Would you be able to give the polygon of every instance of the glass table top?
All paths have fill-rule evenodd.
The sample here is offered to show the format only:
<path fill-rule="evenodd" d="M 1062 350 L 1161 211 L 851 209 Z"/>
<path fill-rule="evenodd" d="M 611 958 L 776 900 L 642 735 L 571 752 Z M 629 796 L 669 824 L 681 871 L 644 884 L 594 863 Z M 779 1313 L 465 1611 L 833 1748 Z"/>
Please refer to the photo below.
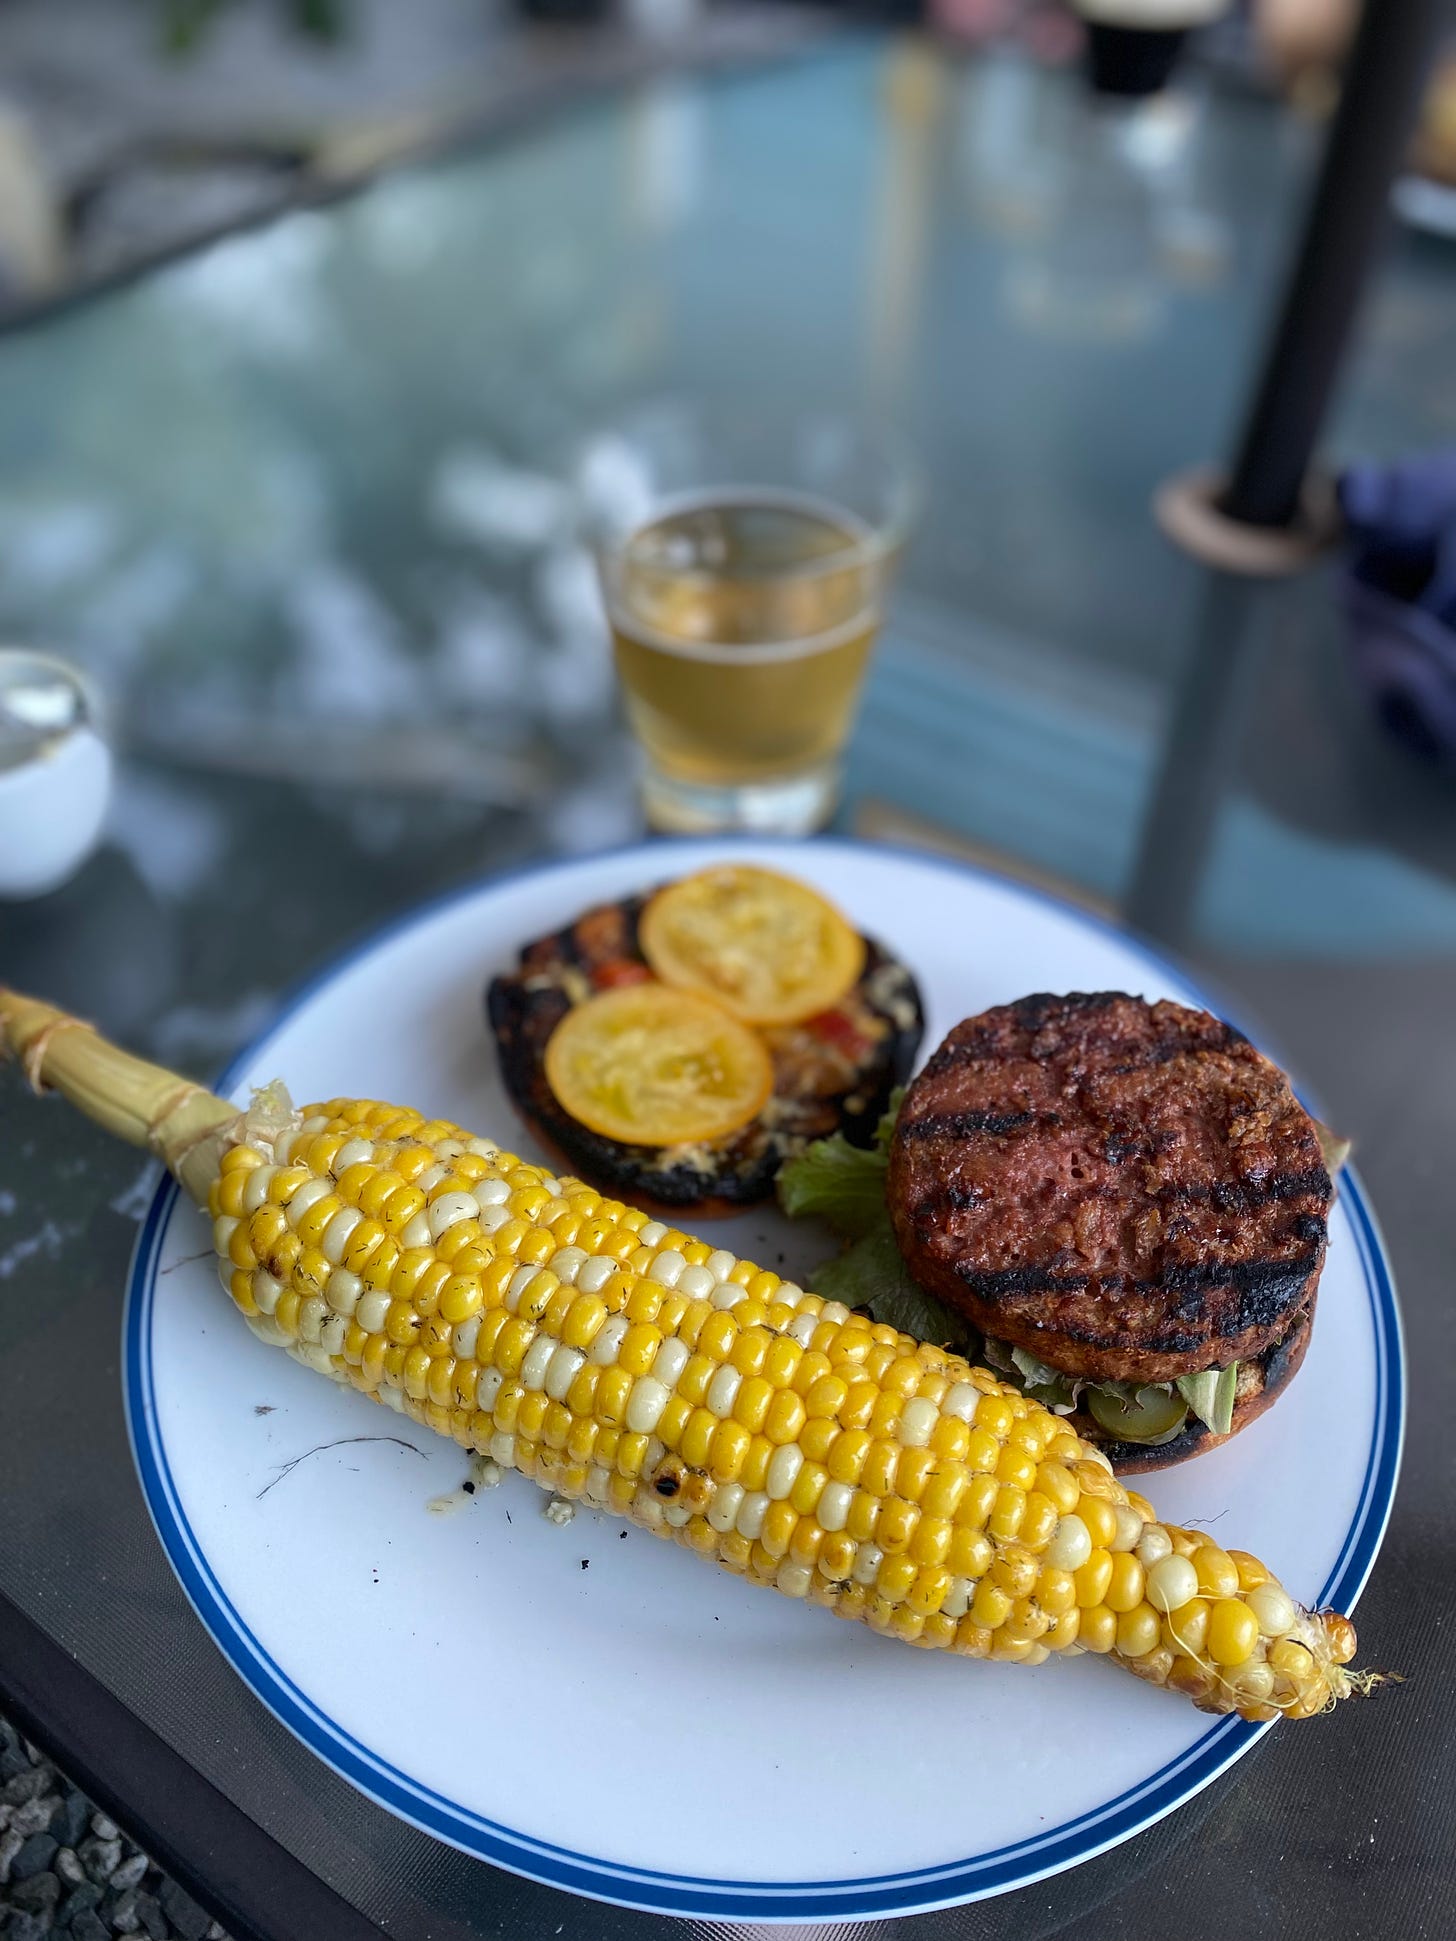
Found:
<path fill-rule="evenodd" d="M 625 840 L 640 827 L 593 578 L 561 484 L 560 456 L 584 429 L 646 396 L 751 398 L 768 409 L 861 403 L 899 418 L 923 459 L 929 495 L 854 737 L 842 826 L 971 853 L 1134 919 L 1219 982 L 1356 1134 L 1402 1277 L 1415 1352 L 1407 1481 L 1362 1620 L 1414 1686 L 1322 1735 L 1277 1734 L 1227 1782 L 1131 1845 L 1015 1899 L 1018 1935 L 1162 1934 L 1171 1874 L 1197 1907 L 1236 1895 L 1275 1931 L 1314 1908 L 1330 1934 L 1368 1931 L 1374 1870 L 1423 1918 L 1452 1901 L 1451 1817 L 1414 1804 L 1456 1737 L 1426 1636 L 1394 1584 L 1434 1589 L 1453 1468 L 1421 1403 L 1455 1348 L 1430 1185 L 1452 1126 L 1456 1055 L 1443 1012 L 1456 948 L 1456 789 L 1386 738 L 1355 690 L 1330 561 L 1291 581 L 1229 588 L 1171 548 L 1150 513 L 1164 479 L 1227 453 L 1314 161 L 1320 132 L 1204 80 L 1136 115 L 1093 110 L 1075 80 L 1002 52 L 965 62 L 912 40 L 852 36 L 765 70 L 652 82 L 235 238 L 0 342 L 0 637 L 63 651 L 89 674 L 121 758 L 108 840 L 75 881 L 41 902 L 0 906 L 0 980 L 46 993 L 146 1052 L 206 1077 L 265 1024 L 284 989 L 368 928 L 462 878 Z M 248 1813 L 392 1934 L 629 1935 L 658 1925 L 505 1879 L 393 1823 L 312 1762 L 237 1684 L 190 1614 L 151 1533 L 126 1453 L 117 1370 L 119 1289 L 149 1185 L 145 1168 L 57 1108 L 32 1108 L 13 1070 L 0 1077 L 0 1586 Z M 1396 454 L 1456 428 L 1456 256 L 1401 234 L 1373 288 L 1328 439 L 1329 454 Z M 1004 1904 L 908 1922 L 914 1935 L 1006 1932 Z"/>

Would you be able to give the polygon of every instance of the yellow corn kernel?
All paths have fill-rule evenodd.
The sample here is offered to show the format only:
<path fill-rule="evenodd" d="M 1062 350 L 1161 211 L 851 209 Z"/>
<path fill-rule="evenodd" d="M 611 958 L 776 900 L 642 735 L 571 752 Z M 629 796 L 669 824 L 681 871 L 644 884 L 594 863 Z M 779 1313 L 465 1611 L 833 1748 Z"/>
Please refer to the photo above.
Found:
<path fill-rule="evenodd" d="M 847 1534 L 858 1543 L 866 1543 L 875 1538 L 882 1502 L 881 1498 L 863 1489 L 857 1489 L 847 1510 L 845 1527 Z"/>
<path fill-rule="evenodd" d="M 1026 1493 L 1018 1485 L 1003 1483 L 998 1488 L 995 1502 L 987 1521 L 987 1527 L 993 1537 L 1002 1542 L 1019 1536 L 1026 1505 Z"/>
<path fill-rule="evenodd" d="M 1007 1543 L 1001 1550 L 990 1567 L 990 1579 L 1014 1599 L 1027 1597 L 1036 1586 L 1040 1575 L 1040 1565 L 1037 1556 L 1022 1543 Z"/>
<path fill-rule="evenodd" d="M 717 1422 L 707 1460 L 710 1472 L 716 1481 L 723 1483 L 733 1483 L 740 1481 L 752 1442 L 751 1433 L 740 1424 L 731 1420 Z"/>
<path fill-rule="evenodd" d="M 713 1375 L 716 1371 L 713 1363 L 703 1354 L 694 1354 L 689 1359 L 678 1382 L 678 1394 L 695 1407 L 704 1404 Z"/>
<path fill-rule="evenodd" d="M 1087 1609 L 1104 1604 L 1113 1573 L 1113 1559 L 1105 1549 L 1094 1549 L 1086 1561 L 1073 1573 L 1079 1607 Z"/>
<path fill-rule="evenodd" d="M 1030 1491 L 1035 1483 L 1038 1465 L 1033 1457 L 1008 1442 L 1001 1452 L 996 1471 L 997 1477 L 1002 1483 L 1015 1485 L 1024 1492 Z"/>
<path fill-rule="evenodd" d="M 1121 1614 L 1134 1610 L 1143 1599 L 1145 1579 L 1143 1566 L 1132 1552 L 1123 1551 L 1112 1554 L 1109 1580 L 1103 1601 L 1115 1612 Z"/>
<path fill-rule="evenodd" d="M 1116 1616 L 1115 1642 L 1117 1651 L 1124 1657 L 1136 1658 L 1144 1656 L 1158 1645 L 1160 1630 L 1158 1615 L 1147 1603 L 1141 1603 Z"/>
<path fill-rule="evenodd" d="M 732 1417 L 751 1432 L 762 1430 L 775 1395 L 772 1385 L 762 1376 L 751 1375 L 741 1380 L 732 1406 Z"/>
<path fill-rule="evenodd" d="M 1077 1608 L 1075 1579 L 1071 1573 L 1045 1564 L 1040 1570 L 1035 1593 L 1038 1603 L 1055 1619 Z"/>
<path fill-rule="evenodd" d="M 1114 1506 L 1104 1498 L 1089 1495 L 1084 1485 L 1077 1513 L 1081 1516 L 1096 1549 L 1110 1550 L 1118 1532 Z"/>
<path fill-rule="evenodd" d="M 927 1482 L 935 1472 L 937 1459 L 927 1446 L 909 1446 L 901 1449 L 896 1471 L 896 1492 L 912 1502 L 920 1503 Z"/>
<path fill-rule="evenodd" d="M 978 1579 L 988 1571 L 995 1555 L 993 1547 L 984 1534 L 955 1523 L 952 1530 L 951 1547 L 946 1561 L 956 1575 L 973 1580 Z"/>
<path fill-rule="evenodd" d="M 1164 1615 L 1161 1627 L 1162 1642 L 1170 1649 L 1190 1658 L 1201 1659 L 1206 1655 L 1210 1608 L 1206 1601 L 1195 1598 L 1185 1602 L 1175 1611 Z"/>
<path fill-rule="evenodd" d="M 955 1416 L 940 1415 L 932 1429 L 928 1446 L 933 1454 L 944 1463 L 958 1465 L 963 1462 L 970 1442 L 972 1431 L 968 1425 Z"/>
<path fill-rule="evenodd" d="M 1215 1599 L 1228 1599 L 1234 1597 L 1239 1588 L 1239 1575 L 1237 1566 L 1222 1548 L 1211 1544 L 1205 1544 L 1198 1550 L 1193 1559 L 1200 1594 Z"/>
<path fill-rule="evenodd" d="M 1012 1601 L 1003 1590 L 986 1578 L 978 1584 L 971 1603 L 970 1615 L 976 1624 L 992 1632 L 997 1631 L 1005 1622 L 1010 1613 Z"/>
<path fill-rule="evenodd" d="M 813 1513 L 817 1506 L 827 1480 L 827 1473 L 820 1464 L 805 1460 L 801 1465 L 789 1493 L 789 1500 L 799 1514 L 807 1516 Z"/>
<path fill-rule="evenodd" d="M 771 1442 L 780 1445 L 794 1442 L 805 1425 L 805 1411 L 802 1399 L 790 1389 L 779 1389 L 774 1395 L 762 1425 L 764 1433 Z"/>
<path fill-rule="evenodd" d="M 1226 1597 L 1213 1604 L 1208 1623 L 1208 1654 L 1216 1664 L 1225 1667 L 1240 1666 L 1253 1655 L 1259 1639 L 1259 1626 L 1256 1618 L 1247 1605 L 1235 1597 Z"/>
<path fill-rule="evenodd" d="M 920 1520 L 910 1539 L 908 1553 L 922 1570 L 938 1568 L 944 1564 L 949 1556 L 954 1530 L 953 1526 L 947 1519 L 928 1516 L 922 1511 Z"/>
<path fill-rule="evenodd" d="M 1102 1654 L 1112 1651 L 1117 1639 L 1118 1617 L 1103 1604 L 1081 1610 L 1077 1641 L 1088 1650 Z"/>
<path fill-rule="evenodd" d="M 917 1508 L 899 1497 L 892 1497 L 884 1501 L 880 1511 L 876 1532 L 876 1541 L 887 1554 L 899 1553 L 907 1550 L 918 1523 L 920 1514 Z"/>
<path fill-rule="evenodd" d="M 683 1461 L 695 1468 L 705 1468 L 709 1462 L 716 1434 L 720 1426 L 719 1419 L 708 1408 L 700 1406 L 694 1409 L 680 1397 L 674 1397 L 669 1406 L 689 1411 L 686 1423 L 676 1444 Z M 664 1434 L 660 1423 L 659 1433 L 664 1441 L 673 1446 L 672 1440 Z"/>
<path fill-rule="evenodd" d="M 1230 1550 L 1228 1554 L 1234 1563 L 1238 1573 L 1240 1590 L 1245 1592 L 1257 1589 L 1270 1581 L 1270 1573 L 1261 1561 L 1250 1553 L 1239 1550 Z"/>
<path fill-rule="evenodd" d="M 1080 1625 L 1083 1614 L 1074 1603 L 1071 1608 L 1059 1614 L 1041 1640 L 1053 1651 L 1061 1651 L 1078 1642 Z"/>

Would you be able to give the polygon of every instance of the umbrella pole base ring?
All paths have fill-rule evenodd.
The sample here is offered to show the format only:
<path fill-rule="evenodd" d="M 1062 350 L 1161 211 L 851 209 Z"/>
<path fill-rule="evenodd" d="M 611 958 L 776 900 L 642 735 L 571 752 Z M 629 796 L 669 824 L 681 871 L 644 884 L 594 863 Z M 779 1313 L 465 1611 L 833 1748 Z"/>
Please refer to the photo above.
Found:
<path fill-rule="evenodd" d="M 1303 571 L 1335 542 L 1342 526 L 1332 477 L 1313 471 L 1305 481 L 1295 521 L 1285 527 L 1264 527 L 1230 518 L 1218 504 L 1227 483 L 1226 475 L 1212 468 L 1199 468 L 1167 480 L 1153 496 L 1154 517 L 1167 538 L 1198 561 L 1217 570 L 1245 577 L 1282 578 Z"/>

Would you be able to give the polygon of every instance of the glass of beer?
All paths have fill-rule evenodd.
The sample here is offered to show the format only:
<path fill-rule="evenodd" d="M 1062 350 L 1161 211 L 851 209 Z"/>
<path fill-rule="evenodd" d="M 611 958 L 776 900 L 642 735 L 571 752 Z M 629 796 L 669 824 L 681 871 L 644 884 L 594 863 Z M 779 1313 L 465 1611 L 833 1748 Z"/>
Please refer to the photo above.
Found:
<path fill-rule="evenodd" d="M 915 494 L 910 469 L 892 442 L 839 419 L 792 416 L 761 422 L 739 415 L 664 405 L 592 440 L 578 475 L 593 515 L 599 569 L 628 717 L 643 752 L 642 800 L 651 826 L 674 832 L 742 830 L 801 835 L 823 825 L 835 811 L 842 759 L 893 570 L 905 542 Z"/>

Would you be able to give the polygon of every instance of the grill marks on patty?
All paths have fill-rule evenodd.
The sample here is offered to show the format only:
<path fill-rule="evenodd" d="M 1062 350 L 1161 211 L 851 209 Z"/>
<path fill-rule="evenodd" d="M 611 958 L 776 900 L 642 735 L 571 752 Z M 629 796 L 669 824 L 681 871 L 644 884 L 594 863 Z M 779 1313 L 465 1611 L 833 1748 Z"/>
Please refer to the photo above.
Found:
<path fill-rule="evenodd" d="M 1113 993 L 1032 996 L 968 1020 L 952 1032 L 911 1088 L 900 1117 L 891 1161 L 890 1204 L 898 1239 L 915 1277 L 990 1333 L 1088 1379 L 1158 1380 L 1259 1355 L 1287 1331 L 1323 1265 L 1330 1186 L 1313 1126 L 1279 1071 L 1236 1030 L 1206 1013 Z"/>

